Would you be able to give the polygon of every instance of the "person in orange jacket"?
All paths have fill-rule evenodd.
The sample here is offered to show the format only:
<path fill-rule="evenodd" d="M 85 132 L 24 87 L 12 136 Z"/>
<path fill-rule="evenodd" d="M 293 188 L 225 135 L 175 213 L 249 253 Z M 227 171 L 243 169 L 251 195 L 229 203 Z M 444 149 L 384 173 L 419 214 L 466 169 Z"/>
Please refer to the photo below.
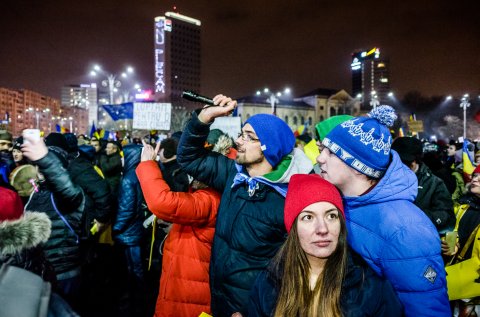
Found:
<path fill-rule="evenodd" d="M 190 192 L 172 192 L 163 178 L 162 173 L 156 161 L 157 153 L 162 157 L 162 153 L 158 143 L 155 149 L 151 146 L 144 143 L 144 147 L 141 157 L 141 161 L 136 170 L 146 202 L 151 212 L 160 219 L 173 223 L 165 242 L 162 264 L 162 272 L 160 280 L 160 288 L 156 304 L 155 316 L 198 316 L 203 312 L 210 313 L 209 263 L 214 234 L 217 211 L 220 201 L 220 194 L 214 190 L 198 182 L 194 181 Z"/>

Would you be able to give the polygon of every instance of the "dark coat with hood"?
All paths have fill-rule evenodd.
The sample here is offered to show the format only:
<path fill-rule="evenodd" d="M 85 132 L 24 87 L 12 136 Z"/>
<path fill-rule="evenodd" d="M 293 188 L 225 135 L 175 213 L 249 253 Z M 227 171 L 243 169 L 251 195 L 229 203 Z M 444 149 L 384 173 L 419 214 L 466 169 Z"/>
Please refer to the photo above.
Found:
<path fill-rule="evenodd" d="M 44 247 L 47 258 L 52 264 L 59 280 L 65 279 L 79 274 L 80 262 L 79 237 L 81 220 L 85 202 L 84 194 L 81 188 L 72 182 L 68 173 L 62 162 L 50 148 L 48 154 L 43 158 L 33 163 L 39 167 L 39 171 L 44 175 L 45 181 L 39 185 L 39 192 L 33 192 L 28 202 L 25 207 L 26 210 L 33 210 L 46 213 L 50 219 L 52 223 L 51 235 Z M 60 217 L 59 213 L 64 217 L 68 224 Z M 60 153 L 62 150 L 57 149 L 56 153 Z"/>
<path fill-rule="evenodd" d="M 18 219 L 12 220 L 5 220 L 0 223 L 0 265 L 6 263 L 10 265 L 22 268 L 40 276 L 45 280 L 55 284 L 56 279 L 54 270 L 52 266 L 47 260 L 43 251 L 42 244 L 48 240 L 51 232 L 51 222 L 46 214 L 38 212 L 27 212 Z"/>
<path fill-rule="evenodd" d="M 210 266 L 211 308 L 214 316 L 228 316 L 237 311 L 246 314 L 249 293 L 258 274 L 266 268 L 270 260 L 276 253 L 285 240 L 286 232 L 283 213 L 285 198 L 275 187 L 287 185 L 291 173 L 309 173 L 312 168 L 311 162 L 303 155 L 301 159 L 294 155 L 285 170 L 277 171 L 278 178 L 272 182 L 262 177 L 263 182 L 258 182 L 258 187 L 252 196 L 249 195 L 247 183 L 232 187 L 233 181 L 238 171 L 235 161 L 229 159 L 221 154 L 209 151 L 203 147 L 209 133 L 210 125 L 202 123 L 194 112 L 192 117 L 182 135 L 177 152 L 177 160 L 187 173 L 196 179 L 210 186 L 222 194 L 221 201 L 218 212 Z"/>
<path fill-rule="evenodd" d="M 434 175 L 426 165 L 423 162 L 416 173 L 418 180 L 418 193 L 414 202 L 430 219 L 441 234 L 454 229 L 456 220 L 453 208 L 453 203 L 451 195 L 442 179 Z"/>
<path fill-rule="evenodd" d="M 123 245 L 131 246 L 141 244 L 145 230 L 143 223 L 145 219 L 145 214 L 146 206 L 142 191 L 135 170 L 139 163 L 142 149 L 141 145 L 132 144 L 124 147 L 124 175 L 120 184 L 118 200 L 118 210 L 115 221 L 112 228 L 115 241 Z"/>
<path fill-rule="evenodd" d="M 384 316 L 386 317 L 403 316 L 403 308 L 395 293 L 394 289 L 388 281 L 377 276 L 373 271 L 359 255 L 351 251 L 348 255 L 346 275 L 342 285 L 341 298 L 341 307 L 344 317 Z M 266 270 L 259 275 L 250 294 L 248 317 L 268 317 L 273 316 L 280 287 L 282 277 L 273 272 Z"/>

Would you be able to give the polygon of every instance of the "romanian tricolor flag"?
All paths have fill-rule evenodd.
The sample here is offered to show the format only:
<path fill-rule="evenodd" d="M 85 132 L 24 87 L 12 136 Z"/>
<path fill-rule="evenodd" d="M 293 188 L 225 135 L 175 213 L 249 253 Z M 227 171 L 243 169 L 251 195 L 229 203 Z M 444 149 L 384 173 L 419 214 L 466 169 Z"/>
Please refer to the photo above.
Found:
<path fill-rule="evenodd" d="M 63 134 L 69 132 L 69 130 L 58 124 L 56 124 L 56 132 Z"/>
<path fill-rule="evenodd" d="M 306 123 L 303 125 L 298 126 L 297 130 L 295 131 L 294 132 L 294 136 L 297 137 L 305 133 L 308 129 L 308 123 Z"/>
<path fill-rule="evenodd" d="M 468 150 L 468 145 L 470 142 L 466 140 L 465 140 L 463 144 L 462 155 L 463 170 L 464 178 L 466 178 L 470 179 L 471 175 L 473 172 L 475 168 L 473 162 L 473 161 Z"/>

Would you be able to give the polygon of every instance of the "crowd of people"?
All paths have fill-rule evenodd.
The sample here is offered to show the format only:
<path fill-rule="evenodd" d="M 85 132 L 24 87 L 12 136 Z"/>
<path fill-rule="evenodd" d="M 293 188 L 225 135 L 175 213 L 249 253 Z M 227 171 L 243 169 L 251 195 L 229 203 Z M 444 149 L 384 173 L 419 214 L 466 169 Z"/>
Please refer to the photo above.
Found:
<path fill-rule="evenodd" d="M 0 316 L 23 316 L 26 309 L 36 309 L 50 316 L 427 316 L 478 316 L 480 300 L 480 164 L 471 174 L 463 173 L 464 156 L 469 155 L 477 166 L 480 162 L 474 142 L 465 154 L 461 143 L 426 142 L 414 137 L 392 137 L 390 129 L 397 116 L 390 106 L 375 107 L 367 116 L 355 117 L 342 115 L 329 118 L 297 137 L 283 120 L 271 114 L 255 114 L 245 121 L 236 140 L 210 125 L 219 117 L 229 116 L 237 106 L 236 100 L 218 94 L 213 100 L 215 106 L 194 110 L 185 128 L 158 142 L 150 142 L 149 138 L 120 142 L 54 132 L 38 140 L 30 135 L 14 137 L 6 131 L 0 131 L 0 265 L 0 295 Z M 319 153 L 313 163 L 303 149 L 314 137 Z M 8 283 L 9 280 L 28 280 L 20 274 L 30 274 L 32 288 L 24 292 L 21 283 Z M 23 299 L 11 297 L 24 293 L 30 296 Z M 19 305 L 26 300 L 32 305 Z"/>

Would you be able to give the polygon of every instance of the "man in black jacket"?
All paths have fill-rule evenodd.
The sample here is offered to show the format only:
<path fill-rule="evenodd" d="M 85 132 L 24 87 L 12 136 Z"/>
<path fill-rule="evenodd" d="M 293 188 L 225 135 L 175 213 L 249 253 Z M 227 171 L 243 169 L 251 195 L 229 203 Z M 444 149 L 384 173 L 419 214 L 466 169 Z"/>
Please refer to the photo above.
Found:
<path fill-rule="evenodd" d="M 454 215 L 452 198 L 443 180 L 433 174 L 427 166 L 422 162 L 423 150 L 422 142 L 416 138 L 410 137 L 399 137 L 392 144 L 392 149 L 397 151 L 403 163 L 411 169 L 416 174 L 418 181 L 418 194 L 414 202 L 430 219 L 436 227 L 439 234 L 443 234 L 454 229 L 456 219 Z"/>
<path fill-rule="evenodd" d="M 122 163 L 120 153 L 119 145 L 114 141 L 108 141 L 105 150 L 105 154 L 100 156 L 99 162 L 99 166 L 103 173 L 110 187 L 112 195 L 116 198 L 118 194 L 118 187 L 120 182 L 122 170 Z"/>
<path fill-rule="evenodd" d="M 250 290 L 258 274 L 265 269 L 284 241 L 286 237 L 283 215 L 285 196 L 290 176 L 295 173 L 309 173 L 313 167 L 310 161 L 301 150 L 294 149 L 295 138 L 289 126 L 275 115 L 261 114 L 250 117 L 244 125 L 236 141 L 238 154 L 235 161 L 204 148 L 211 123 L 218 117 L 228 116 L 237 106 L 237 102 L 223 95 L 217 95 L 214 99 L 215 106 L 210 107 L 194 112 L 180 140 L 177 156 L 178 161 L 189 175 L 223 193 L 218 213 L 210 266 L 211 308 L 214 316 L 230 316 L 237 311 L 246 314 Z"/>

